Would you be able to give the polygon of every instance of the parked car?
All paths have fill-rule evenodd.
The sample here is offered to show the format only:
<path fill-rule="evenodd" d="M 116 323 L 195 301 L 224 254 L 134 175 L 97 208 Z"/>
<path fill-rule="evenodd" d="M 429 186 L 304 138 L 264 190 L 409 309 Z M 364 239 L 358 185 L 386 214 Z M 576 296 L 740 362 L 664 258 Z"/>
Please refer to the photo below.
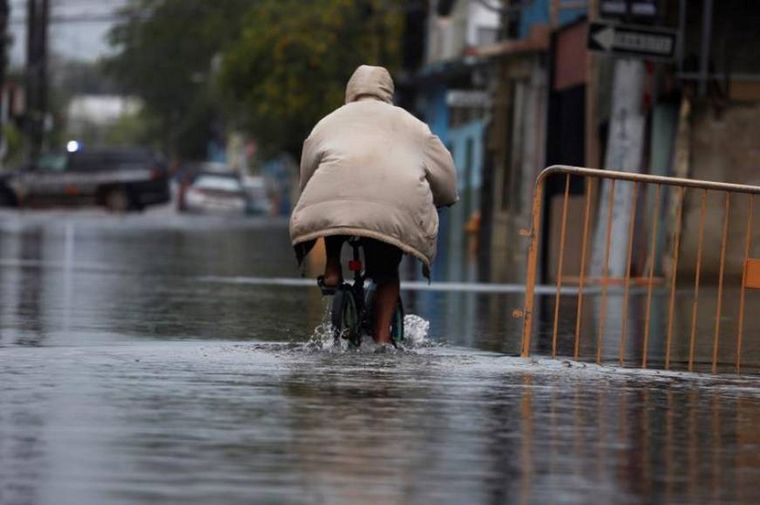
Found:
<path fill-rule="evenodd" d="M 248 204 L 247 209 L 249 214 L 260 215 L 270 215 L 272 211 L 272 207 L 267 185 L 265 178 L 260 176 L 246 176 L 241 180 L 248 197 Z"/>
<path fill-rule="evenodd" d="M 181 200 L 180 210 L 185 212 L 200 213 L 214 213 L 245 214 L 248 210 L 248 196 L 237 174 L 232 172 L 203 172 L 198 174 L 184 191 Z"/>
<path fill-rule="evenodd" d="M 156 156 L 148 150 L 133 148 L 116 149 L 96 149 L 69 153 L 63 152 L 52 152 L 44 154 L 35 161 L 24 165 L 20 170 L 0 174 L 0 206 L 38 206 L 95 204 L 104 206 L 113 211 L 142 210 L 145 206 L 168 202 L 170 197 L 166 165 Z"/>
<path fill-rule="evenodd" d="M 221 174 L 229 176 L 236 176 L 236 173 L 230 170 L 225 163 L 192 161 L 190 162 L 184 162 L 177 166 L 173 174 L 173 178 L 172 182 L 177 210 L 181 212 L 187 210 L 185 203 L 185 196 L 188 189 L 199 175 L 206 173 Z"/>

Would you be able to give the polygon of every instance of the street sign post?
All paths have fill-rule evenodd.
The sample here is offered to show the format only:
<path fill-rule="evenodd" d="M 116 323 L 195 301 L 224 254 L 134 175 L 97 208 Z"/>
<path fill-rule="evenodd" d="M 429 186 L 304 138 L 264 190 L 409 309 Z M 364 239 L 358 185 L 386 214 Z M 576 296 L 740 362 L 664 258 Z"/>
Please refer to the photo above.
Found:
<path fill-rule="evenodd" d="M 618 56 L 632 57 L 644 59 L 660 59 L 672 60 L 675 55 L 677 36 L 677 32 L 672 30 L 658 29 L 654 28 L 593 22 L 589 26 L 587 47 L 592 50 Z"/>

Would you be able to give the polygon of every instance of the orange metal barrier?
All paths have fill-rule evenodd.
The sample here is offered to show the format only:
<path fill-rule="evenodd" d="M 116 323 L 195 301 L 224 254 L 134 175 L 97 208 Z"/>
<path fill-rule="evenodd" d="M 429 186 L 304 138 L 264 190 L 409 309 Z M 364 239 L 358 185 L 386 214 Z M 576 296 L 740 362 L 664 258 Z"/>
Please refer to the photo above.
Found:
<path fill-rule="evenodd" d="M 667 321 L 660 337 L 664 338 L 663 368 L 670 369 L 673 363 L 671 353 L 675 338 L 679 347 L 688 346 L 687 369 L 695 370 L 695 353 L 700 311 L 700 290 L 705 282 L 702 278 L 708 192 L 722 193 L 722 211 L 720 240 L 720 258 L 717 267 L 717 300 L 714 318 L 710 329 L 712 334 L 711 370 L 715 373 L 720 363 L 718 350 L 721 340 L 721 321 L 725 317 L 724 288 L 729 222 L 732 206 L 741 206 L 747 217 L 743 232 L 743 267 L 738 293 L 738 313 L 735 339 L 736 351 L 732 364 L 737 373 L 741 370 L 745 319 L 746 293 L 748 289 L 760 288 L 760 260 L 750 257 L 752 236 L 754 196 L 760 193 L 760 186 L 696 180 L 558 165 L 543 170 L 538 176 L 533 201 L 528 258 L 521 356 L 530 356 L 534 326 L 535 289 L 538 271 L 539 247 L 546 181 L 553 176 L 565 177 L 564 184 L 551 341 L 551 356 L 557 357 L 562 296 L 568 296 L 562 286 L 570 278 L 564 275 L 571 177 L 583 178 L 585 185 L 584 209 L 580 251 L 580 271 L 577 277 L 577 303 L 573 311 L 575 320 L 572 347 L 572 358 L 580 360 L 584 302 L 591 296 L 599 296 L 594 358 L 598 364 L 604 360 L 603 348 L 610 318 L 608 312 L 609 286 L 622 283 L 622 303 L 617 360 L 621 366 L 626 365 L 626 341 L 631 338 L 628 319 L 631 314 L 631 284 L 645 286 L 646 291 L 643 315 L 644 325 L 643 335 L 635 335 L 640 343 L 641 360 L 635 364 L 646 369 L 649 365 L 650 345 L 652 341 L 651 326 L 658 235 L 665 200 L 664 189 L 671 189 L 675 212 L 670 239 L 672 246 L 667 253 L 671 268 L 670 277 L 659 293 L 667 298 Z M 686 191 L 695 192 L 699 202 L 696 259 L 691 295 L 690 329 L 687 336 L 675 331 L 677 278 L 682 245 Z M 623 279 L 611 279 L 609 273 L 615 192 L 623 184 L 633 184 L 627 233 L 625 273 Z M 609 181 L 607 200 L 598 204 L 599 209 L 597 226 L 602 228 L 604 240 L 601 278 L 589 275 L 589 239 L 594 213 L 592 207 L 594 182 Z M 646 209 L 653 209 L 648 236 L 643 242 L 647 261 L 640 278 L 633 279 L 631 273 L 637 218 L 637 204 L 644 200 L 642 190 L 652 186 L 654 195 Z M 601 284 L 591 289 L 589 284 Z"/>

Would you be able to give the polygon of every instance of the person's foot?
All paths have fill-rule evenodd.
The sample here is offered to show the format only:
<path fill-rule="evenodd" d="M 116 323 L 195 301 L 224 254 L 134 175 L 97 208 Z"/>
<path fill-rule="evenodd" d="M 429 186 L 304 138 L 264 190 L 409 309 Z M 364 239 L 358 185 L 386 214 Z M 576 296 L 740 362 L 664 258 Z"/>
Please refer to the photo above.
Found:
<path fill-rule="evenodd" d="M 375 348 L 374 351 L 375 354 L 381 354 L 395 352 L 396 348 L 390 343 L 384 343 L 382 344 L 378 343 Z"/>
<path fill-rule="evenodd" d="M 387 344 L 391 344 L 391 338 L 389 333 L 382 335 L 376 335 L 378 334 L 373 335 L 373 339 L 375 343 L 379 346 Z"/>

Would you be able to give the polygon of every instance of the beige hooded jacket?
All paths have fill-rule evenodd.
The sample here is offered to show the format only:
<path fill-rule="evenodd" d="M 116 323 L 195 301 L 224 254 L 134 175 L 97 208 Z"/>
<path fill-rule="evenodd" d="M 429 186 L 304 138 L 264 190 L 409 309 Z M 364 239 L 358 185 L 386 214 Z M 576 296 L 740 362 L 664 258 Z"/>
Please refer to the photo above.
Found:
<path fill-rule="evenodd" d="M 436 207 L 449 206 L 457 201 L 455 168 L 449 152 L 427 126 L 404 110 L 392 105 L 394 84 L 386 68 L 362 65 L 356 70 L 346 86 L 346 104 L 322 119 L 315 127 L 304 143 L 300 168 L 300 182 L 301 194 L 290 219 L 290 236 L 300 262 L 312 247 L 316 238 L 333 235 L 363 236 L 387 242 L 420 259 L 427 272 L 435 255 L 438 221 Z"/>

